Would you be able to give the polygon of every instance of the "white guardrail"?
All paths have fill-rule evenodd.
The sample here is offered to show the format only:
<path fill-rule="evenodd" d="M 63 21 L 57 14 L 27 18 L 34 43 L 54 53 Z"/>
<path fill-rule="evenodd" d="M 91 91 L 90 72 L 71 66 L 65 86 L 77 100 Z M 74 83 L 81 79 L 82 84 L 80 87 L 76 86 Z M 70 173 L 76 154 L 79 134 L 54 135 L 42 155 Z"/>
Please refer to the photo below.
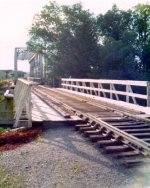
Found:
<path fill-rule="evenodd" d="M 150 82 L 146 81 L 138 81 L 118 80 L 114 80 L 94 79 L 75 79 L 71 78 L 67 79 L 63 78 L 62 80 L 61 78 L 61 84 L 64 89 L 70 90 L 83 93 L 97 96 L 114 100 L 121 101 L 121 100 L 126 102 L 129 103 L 138 104 L 137 100 L 141 99 L 147 101 L 145 102 L 148 107 L 150 106 Z M 142 93 L 139 91 L 143 90 L 144 92 Z M 124 98 L 120 96 L 124 96 L 125 100 Z"/>

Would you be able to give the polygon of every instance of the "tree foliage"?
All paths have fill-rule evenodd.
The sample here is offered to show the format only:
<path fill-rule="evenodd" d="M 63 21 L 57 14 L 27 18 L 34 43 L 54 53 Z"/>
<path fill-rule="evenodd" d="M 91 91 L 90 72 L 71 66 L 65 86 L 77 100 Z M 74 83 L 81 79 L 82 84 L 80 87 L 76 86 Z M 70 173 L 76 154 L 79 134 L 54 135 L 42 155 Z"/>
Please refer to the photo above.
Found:
<path fill-rule="evenodd" d="M 45 6 L 41 12 L 35 16 L 32 26 L 29 32 L 30 39 L 27 43 L 28 49 L 33 52 L 42 54 L 46 57 L 47 67 L 50 78 L 72 77 L 81 78 L 98 78 L 121 79 L 140 79 L 149 78 L 150 66 L 150 5 L 146 4 L 139 4 L 131 10 L 125 11 L 121 10 L 115 5 L 104 14 L 100 14 L 96 16 L 90 13 L 89 10 L 85 10 L 80 3 L 69 6 L 64 5 L 60 6 L 55 2 L 51 2 Z"/>
<path fill-rule="evenodd" d="M 143 73 L 150 78 L 147 74 L 148 73 L 149 75 L 150 69 L 150 5 L 146 4 L 140 4 L 136 6 L 133 11 L 134 23 L 133 25 L 137 34 L 137 49 L 138 47 L 140 61 L 142 68 Z"/>
<path fill-rule="evenodd" d="M 81 4 L 76 4 L 71 7 L 69 6 L 59 6 L 55 3 L 51 3 L 46 6 L 40 14 L 36 16 L 34 22 L 30 31 L 30 35 L 31 37 L 29 43 L 28 41 L 28 46 L 29 50 L 45 54 L 48 59 L 48 65 L 52 76 L 65 77 L 88 77 L 88 75 L 92 75 L 92 67 L 96 65 L 99 57 L 98 39 L 96 30 L 95 25 L 96 21 L 89 12 L 90 11 L 83 10 Z"/>

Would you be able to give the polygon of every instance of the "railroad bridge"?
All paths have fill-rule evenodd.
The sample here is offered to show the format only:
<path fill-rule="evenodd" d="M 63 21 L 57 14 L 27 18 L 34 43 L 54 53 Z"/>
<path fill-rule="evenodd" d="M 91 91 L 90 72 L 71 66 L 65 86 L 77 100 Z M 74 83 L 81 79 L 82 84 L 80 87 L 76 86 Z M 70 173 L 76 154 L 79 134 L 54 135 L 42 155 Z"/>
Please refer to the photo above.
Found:
<path fill-rule="evenodd" d="M 87 136 L 100 147 L 104 149 L 106 153 L 110 153 L 115 157 L 124 159 L 124 163 L 128 166 L 150 162 L 149 155 L 150 157 L 150 83 L 146 81 L 136 81 L 89 79 L 74 79 L 70 78 L 61 80 L 61 88 L 52 88 L 39 84 L 37 79 L 32 79 L 28 80 L 18 79 L 14 93 L 15 114 L 14 121 L 14 128 L 22 126 L 32 127 L 32 122 L 50 122 L 54 121 L 67 123 L 68 122 L 73 124 L 77 130 Z"/>

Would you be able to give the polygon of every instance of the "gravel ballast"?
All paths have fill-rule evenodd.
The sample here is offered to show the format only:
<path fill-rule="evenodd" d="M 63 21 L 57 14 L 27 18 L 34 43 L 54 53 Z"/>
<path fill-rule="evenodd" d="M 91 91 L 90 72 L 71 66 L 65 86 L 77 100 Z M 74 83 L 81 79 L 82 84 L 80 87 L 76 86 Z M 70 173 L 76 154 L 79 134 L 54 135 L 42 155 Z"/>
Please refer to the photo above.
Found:
<path fill-rule="evenodd" d="M 0 156 L 0 165 L 4 166 L 11 175 L 20 178 L 25 188 L 131 188 L 150 188 L 150 170 L 149 166 L 131 169 L 126 168 L 120 164 L 120 162 L 113 158 L 108 155 L 104 154 L 101 149 L 100 149 L 87 138 L 75 131 L 73 126 L 58 126 L 56 125 L 44 131 L 42 136 L 39 138 L 14 150 L 10 151 L 3 152 Z"/>

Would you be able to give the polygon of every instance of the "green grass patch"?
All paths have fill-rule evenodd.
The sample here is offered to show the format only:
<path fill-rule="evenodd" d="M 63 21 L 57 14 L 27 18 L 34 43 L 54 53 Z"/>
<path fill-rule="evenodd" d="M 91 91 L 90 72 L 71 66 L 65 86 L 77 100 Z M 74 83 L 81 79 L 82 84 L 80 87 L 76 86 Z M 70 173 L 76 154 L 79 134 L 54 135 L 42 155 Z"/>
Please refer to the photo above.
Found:
<path fill-rule="evenodd" d="M 23 180 L 22 182 L 23 178 L 21 181 L 21 178 L 17 177 L 13 177 L 13 176 L 9 174 L 5 168 L 0 166 L 0 188 L 21 188 L 25 187 L 23 185 Z"/>
<path fill-rule="evenodd" d="M 0 135 L 4 133 L 4 132 L 8 132 L 12 129 L 8 128 L 4 128 L 0 127 Z"/>

